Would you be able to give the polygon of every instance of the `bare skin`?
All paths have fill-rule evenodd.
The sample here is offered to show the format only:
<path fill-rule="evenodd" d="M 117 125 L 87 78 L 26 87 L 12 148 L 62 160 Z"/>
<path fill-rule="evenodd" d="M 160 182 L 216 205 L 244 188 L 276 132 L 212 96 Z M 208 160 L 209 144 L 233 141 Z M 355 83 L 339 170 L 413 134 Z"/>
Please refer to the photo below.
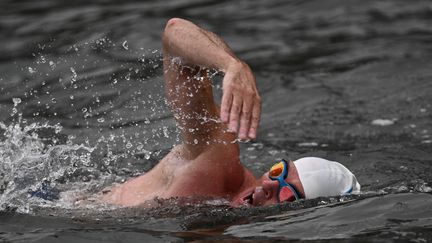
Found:
<path fill-rule="evenodd" d="M 139 206 L 154 198 L 189 197 L 198 196 L 202 197 L 225 198 L 232 201 L 232 206 L 249 205 L 264 205 L 277 203 L 278 182 L 270 180 L 266 174 L 257 180 L 249 170 L 242 165 L 239 159 L 239 146 L 234 139 L 252 139 L 256 138 L 261 110 L 261 101 L 254 76 L 248 65 L 235 56 L 231 49 L 216 35 L 186 20 L 175 18 L 168 21 L 163 36 L 165 90 L 167 99 L 182 135 L 183 144 L 177 146 L 149 172 L 110 189 L 102 198 L 105 202 L 126 206 Z M 208 69 L 215 69 L 224 73 L 221 108 L 214 102 Z M 303 189 L 294 165 L 291 161 L 287 181 L 295 186 L 304 195 Z"/>

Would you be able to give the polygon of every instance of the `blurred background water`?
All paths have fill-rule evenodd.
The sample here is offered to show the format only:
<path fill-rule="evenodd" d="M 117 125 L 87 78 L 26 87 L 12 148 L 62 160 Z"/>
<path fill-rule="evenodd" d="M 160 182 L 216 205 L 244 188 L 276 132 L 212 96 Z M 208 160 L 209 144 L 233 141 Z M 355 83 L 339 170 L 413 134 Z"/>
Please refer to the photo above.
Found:
<path fill-rule="evenodd" d="M 431 152 L 432 68 L 432 4 L 428 1 L 346 1 L 339 0 L 317 1 L 125 1 L 23 1 L 1 0 L 0 8 L 0 240 L 8 242 L 73 242 L 200 241 L 271 242 L 284 240 L 322 242 L 432 242 Z M 241 161 L 257 175 L 263 174 L 277 158 L 295 159 L 306 156 L 317 156 L 341 162 L 353 171 L 362 185 L 364 195 L 353 197 L 323 198 L 263 208 L 247 209 L 232 209 L 217 201 L 196 205 L 180 205 L 176 200 L 160 201 L 160 207 L 152 209 L 119 209 L 95 205 L 80 206 L 74 204 L 73 198 L 98 192 L 106 186 L 146 172 L 176 144 L 180 142 L 172 117 L 164 102 L 161 62 L 161 34 L 167 20 L 172 17 L 186 18 L 222 36 L 237 54 L 250 64 L 255 73 L 263 101 L 262 120 L 258 140 L 241 145 L 242 153 Z M 214 85 L 220 95 L 220 75 L 216 75 Z"/>

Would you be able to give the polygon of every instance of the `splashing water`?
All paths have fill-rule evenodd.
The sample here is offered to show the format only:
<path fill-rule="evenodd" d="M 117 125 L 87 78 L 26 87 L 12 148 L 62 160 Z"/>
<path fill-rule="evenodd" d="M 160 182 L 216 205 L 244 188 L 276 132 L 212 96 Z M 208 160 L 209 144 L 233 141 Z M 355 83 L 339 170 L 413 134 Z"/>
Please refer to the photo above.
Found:
<path fill-rule="evenodd" d="M 8 125 L 0 121 L 0 210 L 5 210 L 5 208 L 15 208 L 20 212 L 29 213 L 30 205 L 47 205 L 67 207 L 66 201 L 51 201 L 59 198 L 60 191 L 65 191 L 66 182 L 72 182 L 80 179 L 85 182 L 84 177 L 91 175 L 95 170 L 94 165 L 91 161 L 91 154 L 95 149 L 95 147 L 79 144 L 73 144 L 73 135 L 63 142 L 65 135 L 61 134 L 62 128 L 59 124 L 54 125 L 34 123 L 27 124 L 27 121 L 22 119 L 22 113 L 18 113 L 18 106 L 21 102 L 21 98 L 13 98 L 14 107 L 12 109 L 11 117 L 15 118 L 13 123 Z M 73 185 L 68 183 L 69 189 L 74 189 Z M 45 138 L 47 134 L 49 138 Z"/>
<path fill-rule="evenodd" d="M 42 138 L 40 138 L 38 133 L 49 130 L 53 131 L 58 135 L 62 128 L 58 125 L 39 124 L 33 123 L 29 125 L 17 124 L 6 125 L 0 121 L 0 129 L 3 130 L 3 137 L 0 143 L 0 159 L 2 162 L 0 165 L 0 211 L 6 207 L 17 207 L 19 210 L 33 201 L 40 201 L 43 199 L 29 198 L 36 193 L 31 193 L 39 190 L 43 190 L 44 185 L 49 184 L 50 187 L 55 187 L 59 184 L 68 180 L 67 177 L 71 175 L 79 169 L 90 166 L 90 154 L 93 152 L 94 148 L 83 145 L 71 145 L 57 144 L 58 140 L 54 138 L 48 143 Z M 49 203 L 49 201 L 45 201 L 42 203 Z"/>
<path fill-rule="evenodd" d="M 86 139 L 84 143 L 76 142 L 76 138 L 82 138 L 73 134 L 66 135 L 63 131 L 63 127 L 58 123 L 54 125 L 48 123 L 28 122 L 18 108 L 22 102 L 21 98 L 12 98 L 13 106 L 10 113 L 11 122 L 0 122 L 0 211 L 10 208 L 25 213 L 31 213 L 35 207 L 44 207 L 75 208 L 82 206 L 75 204 L 76 200 L 98 191 L 115 182 L 124 182 L 127 177 L 141 174 L 150 168 L 149 160 L 156 156 L 162 151 L 148 147 L 148 138 L 136 143 L 136 140 L 147 131 L 136 132 L 134 138 L 123 133 L 123 128 L 119 128 L 120 134 L 109 134 L 105 136 L 101 132 L 99 138 L 93 144 Z M 165 126 L 158 128 L 151 128 L 151 135 L 153 139 L 163 138 L 169 139 L 172 132 Z M 77 73 L 74 68 L 70 68 L 72 85 L 77 81 Z M 91 112 L 91 108 L 81 107 L 84 118 L 88 117 L 87 113 Z M 144 161 L 136 167 L 131 168 L 131 161 Z M 97 123 L 102 124 L 106 123 L 106 117 L 98 117 Z M 150 118 L 145 118 L 144 125 L 151 125 Z M 69 95 L 70 100 L 75 100 L 75 95 Z M 154 114 L 158 110 L 150 109 Z M 96 207 L 89 205 L 82 205 L 88 207 Z M 124 145 L 123 151 L 121 145 Z"/>

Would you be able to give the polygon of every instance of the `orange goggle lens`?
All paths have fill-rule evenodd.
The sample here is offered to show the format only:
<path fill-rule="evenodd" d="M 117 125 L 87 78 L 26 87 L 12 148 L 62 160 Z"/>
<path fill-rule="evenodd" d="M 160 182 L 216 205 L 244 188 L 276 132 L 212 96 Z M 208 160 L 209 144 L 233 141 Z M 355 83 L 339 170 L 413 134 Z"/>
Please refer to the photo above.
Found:
<path fill-rule="evenodd" d="M 284 166 L 285 166 L 283 162 L 280 162 L 272 166 L 269 172 L 269 176 L 274 178 L 278 177 L 282 174 L 284 170 Z"/>

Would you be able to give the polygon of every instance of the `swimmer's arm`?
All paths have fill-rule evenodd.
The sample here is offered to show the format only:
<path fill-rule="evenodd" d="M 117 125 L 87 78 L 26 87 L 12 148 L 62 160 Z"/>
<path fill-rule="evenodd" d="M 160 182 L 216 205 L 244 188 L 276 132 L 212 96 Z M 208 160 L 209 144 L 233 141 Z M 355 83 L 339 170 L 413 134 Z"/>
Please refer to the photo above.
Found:
<path fill-rule="evenodd" d="M 171 63 L 167 61 L 174 57 L 181 57 L 182 65 L 192 67 L 193 70 L 196 66 L 217 69 L 225 74 L 223 81 L 223 95 L 221 105 L 221 109 L 219 113 L 222 121 L 228 123 L 230 130 L 237 133 L 241 139 L 255 139 L 260 118 L 261 106 L 261 100 L 256 85 L 255 77 L 248 65 L 235 56 L 231 49 L 217 35 L 205 30 L 186 20 L 175 18 L 168 21 L 163 35 L 165 74 Z M 215 106 L 212 101 L 210 105 Z"/>
<path fill-rule="evenodd" d="M 192 68 L 181 65 L 166 58 L 166 52 L 164 52 L 164 69 L 165 87 L 167 100 L 176 121 L 177 125 L 181 132 L 184 144 L 185 151 L 189 151 L 189 154 L 182 153 L 180 157 L 191 159 L 195 158 L 209 147 L 207 145 L 214 145 L 216 138 L 221 138 L 225 127 L 218 120 L 218 109 L 214 102 L 211 83 L 207 74 L 207 70 L 198 67 Z M 234 134 L 224 133 L 229 136 L 223 136 L 228 140 L 235 140 Z"/>

